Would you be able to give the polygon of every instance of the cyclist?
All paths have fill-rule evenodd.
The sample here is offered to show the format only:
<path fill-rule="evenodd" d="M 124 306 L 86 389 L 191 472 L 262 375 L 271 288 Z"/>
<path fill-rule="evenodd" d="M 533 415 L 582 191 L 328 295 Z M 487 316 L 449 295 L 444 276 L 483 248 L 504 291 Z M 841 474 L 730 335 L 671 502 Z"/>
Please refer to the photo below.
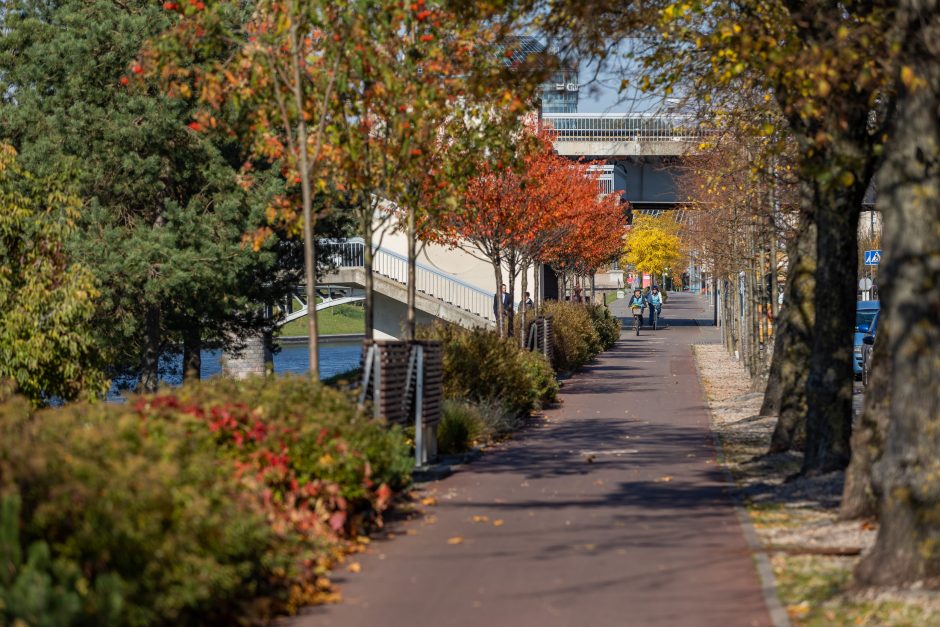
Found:
<path fill-rule="evenodd" d="M 662 301 L 662 296 L 658 289 L 658 286 L 654 285 L 646 298 L 649 308 L 649 322 L 650 326 L 653 326 L 654 313 L 657 318 L 661 317 Z"/>
<path fill-rule="evenodd" d="M 641 288 L 636 288 L 631 299 L 630 298 L 629 306 L 634 317 L 634 323 L 637 328 L 637 333 L 642 323 L 642 314 L 646 304 L 646 299 L 643 297 Z"/>

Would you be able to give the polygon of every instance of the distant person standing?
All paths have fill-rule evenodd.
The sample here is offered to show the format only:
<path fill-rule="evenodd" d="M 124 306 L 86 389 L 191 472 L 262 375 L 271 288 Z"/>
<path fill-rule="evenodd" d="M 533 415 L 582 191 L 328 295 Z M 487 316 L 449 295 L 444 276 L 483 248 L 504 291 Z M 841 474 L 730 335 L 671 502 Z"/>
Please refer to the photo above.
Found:
<path fill-rule="evenodd" d="M 517 311 L 522 311 L 524 307 L 524 309 L 529 310 L 534 309 L 534 304 L 529 292 L 525 292 L 523 300 L 519 304 Z"/>
<path fill-rule="evenodd" d="M 500 293 L 494 296 L 493 313 L 499 327 L 507 329 L 507 335 L 511 335 L 512 331 L 512 306 L 511 297 L 508 293 L 506 284 L 501 284 Z M 499 312 L 500 300 L 502 304 L 502 319 Z M 508 326 L 504 326 L 508 323 Z"/>

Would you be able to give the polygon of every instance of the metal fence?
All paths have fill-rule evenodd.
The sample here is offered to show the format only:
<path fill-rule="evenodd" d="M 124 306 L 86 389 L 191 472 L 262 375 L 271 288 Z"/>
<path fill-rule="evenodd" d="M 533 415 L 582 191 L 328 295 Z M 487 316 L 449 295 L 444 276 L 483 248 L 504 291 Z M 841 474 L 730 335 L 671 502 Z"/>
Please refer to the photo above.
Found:
<path fill-rule="evenodd" d="M 554 129 L 557 141 L 693 141 L 701 139 L 710 134 L 710 130 L 699 128 L 692 116 L 655 116 L 632 114 L 544 114 L 542 123 L 545 128 Z"/>
<path fill-rule="evenodd" d="M 416 266 L 416 291 L 473 314 L 490 321 L 496 321 L 493 312 L 494 293 L 479 288 L 438 270 L 419 263 Z M 340 268 L 364 267 L 364 243 L 360 238 L 341 241 L 322 241 L 318 245 L 327 249 L 332 264 Z M 407 285 L 408 269 L 408 261 L 406 256 L 378 247 L 373 254 L 373 272 L 403 285 Z"/>

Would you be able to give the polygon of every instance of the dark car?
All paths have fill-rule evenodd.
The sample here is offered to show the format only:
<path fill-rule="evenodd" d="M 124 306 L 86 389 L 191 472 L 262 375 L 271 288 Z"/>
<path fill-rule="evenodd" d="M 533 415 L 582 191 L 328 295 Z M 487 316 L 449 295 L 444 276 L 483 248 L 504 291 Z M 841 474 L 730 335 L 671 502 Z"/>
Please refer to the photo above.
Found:
<path fill-rule="evenodd" d="M 874 317 L 870 325 L 868 324 L 863 336 L 861 348 L 862 352 L 862 381 L 863 385 L 867 386 L 869 382 L 871 373 L 874 344 L 880 314 L 880 310 Z"/>

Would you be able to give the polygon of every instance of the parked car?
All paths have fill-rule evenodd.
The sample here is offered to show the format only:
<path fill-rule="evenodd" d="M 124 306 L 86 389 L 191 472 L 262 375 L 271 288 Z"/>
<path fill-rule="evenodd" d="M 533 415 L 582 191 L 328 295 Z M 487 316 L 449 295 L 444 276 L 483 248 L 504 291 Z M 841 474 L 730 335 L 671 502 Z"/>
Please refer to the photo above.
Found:
<path fill-rule="evenodd" d="M 861 378 L 862 374 L 862 348 L 863 344 L 862 340 L 880 308 L 880 301 L 858 301 L 857 306 L 854 339 L 854 354 L 853 367 L 856 379 Z"/>
<path fill-rule="evenodd" d="M 878 323 L 880 316 L 880 310 L 875 316 L 863 336 L 861 349 L 862 351 L 862 382 L 864 386 L 868 385 L 871 373 L 873 350 Z"/>

